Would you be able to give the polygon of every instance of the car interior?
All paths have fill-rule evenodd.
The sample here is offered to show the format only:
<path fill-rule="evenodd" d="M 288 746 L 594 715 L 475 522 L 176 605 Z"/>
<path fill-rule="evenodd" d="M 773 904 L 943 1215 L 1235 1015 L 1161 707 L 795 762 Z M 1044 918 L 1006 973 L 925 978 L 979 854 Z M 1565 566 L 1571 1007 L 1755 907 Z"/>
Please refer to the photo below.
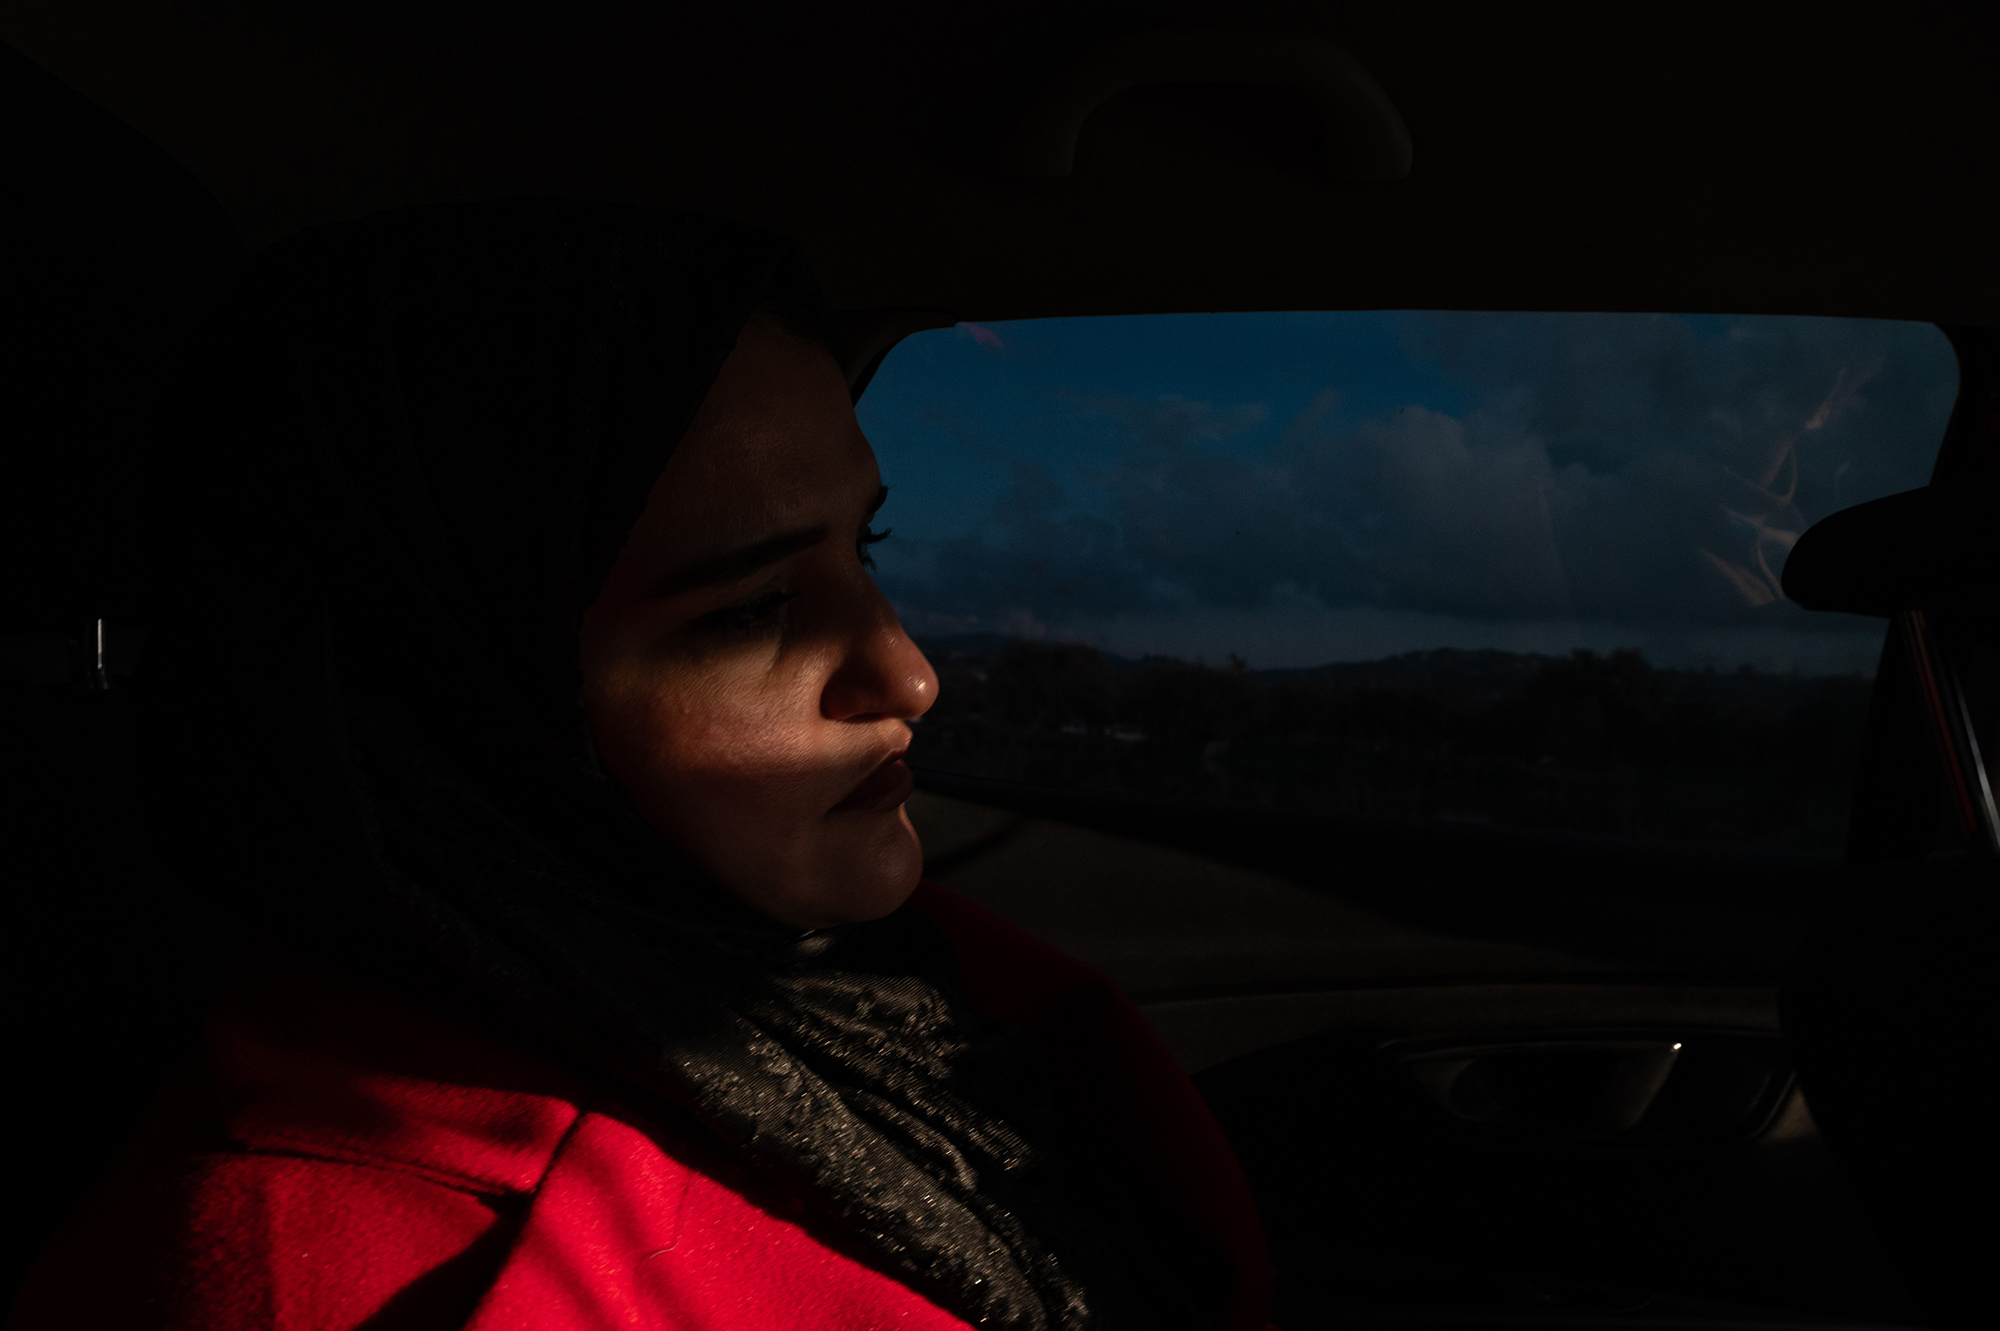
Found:
<path fill-rule="evenodd" d="M 147 5 L 125 0 L 19 0 L 0 12 L 0 149 L 13 199 L 4 224 L 4 742 L 14 1202 L 1 1260 L 10 1292 L 188 1047 L 232 934 L 181 872 L 161 870 L 135 738 L 154 585 L 147 472 L 192 328 L 250 254 L 299 229 L 409 204 L 540 192 L 721 212 L 795 237 L 827 292 L 839 359 L 894 487 L 890 397 L 924 390 L 925 345 L 982 350 L 1039 322 L 1370 310 L 1772 317 L 1927 325 L 1957 383 L 1930 437 L 1901 440 L 1923 485 L 1973 480 L 2000 465 L 2000 26 L 1981 6 L 1720 7 L 1207 0 L 935 7 L 890 0 L 684 5 Z M 1115 978 L 1191 1074 L 1238 1152 L 1269 1232 L 1279 1327 L 1878 1327 L 1990 1325 L 1996 817 L 1985 770 L 2000 679 L 1990 617 L 1899 602 L 1870 608 L 1849 753 L 1829 767 L 1830 830 L 1810 845 L 1473 818 L 1093 777 L 1027 761 L 923 759 L 911 807 L 932 877 Z M 924 637 L 950 689 L 997 680 L 1004 643 Z M 1139 736 L 1077 714 L 1108 749 Z M 245 642 L 243 671 L 285 670 Z"/>

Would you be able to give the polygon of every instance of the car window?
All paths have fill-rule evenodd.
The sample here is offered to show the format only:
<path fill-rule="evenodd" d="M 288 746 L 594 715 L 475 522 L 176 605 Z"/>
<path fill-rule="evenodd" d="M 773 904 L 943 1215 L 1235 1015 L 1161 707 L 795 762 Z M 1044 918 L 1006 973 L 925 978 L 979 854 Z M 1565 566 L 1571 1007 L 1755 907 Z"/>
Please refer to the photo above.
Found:
<path fill-rule="evenodd" d="M 1951 346 L 1932 324 L 1802 317 L 1416 312 L 1286 312 L 1028 320 L 942 329 L 907 338 L 886 359 L 859 406 L 893 495 L 884 515 L 895 536 L 874 550 L 882 585 L 941 673 L 940 701 L 918 727 L 910 758 L 918 767 L 1041 784 L 1268 803 L 1398 819 L 1436 819 L 1815 853 L 1838 852 L 1882 621 L 1805 612 L 1783 598 L 1778 576 L 1797 533 L 1830 511 L 1926 482 L 1957 388 Z"/>

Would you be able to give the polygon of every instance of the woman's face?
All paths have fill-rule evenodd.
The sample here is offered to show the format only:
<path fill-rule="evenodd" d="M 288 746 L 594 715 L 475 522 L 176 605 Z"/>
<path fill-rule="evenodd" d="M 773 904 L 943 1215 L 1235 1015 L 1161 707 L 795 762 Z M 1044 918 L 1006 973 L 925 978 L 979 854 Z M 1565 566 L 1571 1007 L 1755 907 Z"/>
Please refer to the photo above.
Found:
<path fill-rule="evenodd" d="M 910 740 L 910 726 L 934 701 L 938 680 L 867 571 L 870 522 L 884 494 L 874 456 L 855 419 L 841 372 L 826 352 L 761 317 L 748 325 L 666 468 L 583 624 L 581 657 L 590 730 L 607 769 L 658 831 L 724 886 L 776 921 L 805 929 L 880 917 L 904 902 L 921 874 L 921 848 L 902 806 L 911 781 L 900 759 Z"/>

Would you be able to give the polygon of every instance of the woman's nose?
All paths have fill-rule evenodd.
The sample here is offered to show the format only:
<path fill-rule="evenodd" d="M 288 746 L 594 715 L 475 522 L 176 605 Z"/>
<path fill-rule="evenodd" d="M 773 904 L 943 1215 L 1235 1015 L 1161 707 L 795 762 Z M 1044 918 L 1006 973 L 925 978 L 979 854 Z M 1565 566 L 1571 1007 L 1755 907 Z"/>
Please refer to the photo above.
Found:
<path fill-rule="evenodd" d="M 939 680 L 926 657 L 903 629 L 897 616 L 880 593 L 871 587 L 873 606 L 847 643 L 844 655 L 828 681 L 822 695 L 822 713 L 833 720 L 855 720 L 878 716 L 910 720 L 919 717 L 935 703 Z"/>

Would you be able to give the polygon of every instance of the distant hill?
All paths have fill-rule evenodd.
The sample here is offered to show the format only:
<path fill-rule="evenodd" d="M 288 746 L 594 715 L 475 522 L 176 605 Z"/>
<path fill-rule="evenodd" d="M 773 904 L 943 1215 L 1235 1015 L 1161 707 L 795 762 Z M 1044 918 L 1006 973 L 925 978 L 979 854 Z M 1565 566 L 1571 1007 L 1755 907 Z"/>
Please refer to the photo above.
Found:
<path fill-rule="evenodd" d="M 1555 658 L 1539 653 L 1516 653 L 1493 649 L 1470 650 L 1443 648 L 1401 654 L 1372 661 L 1329 663 L 1309 668 L 1260 670 L 1253 673 L 1270 684 L 1301 678 L 1341 686 L 1374 685 L 1421 688 L 1447 693 L 1489 696 L 1513 691 L 1524 685 Z"/>
<path fill-rule="evenodd" d="M 1122 657 L 1085 645 L 982 634 L 923 639 L 942 685 L 913 738 L 909 760 L 919 767 L 1004 780 L 1168 797 L 1241 801 L 1374 817 L 1435 818 L 1644 838 L 1719 842 L 1814 854 L 1838 854 L 1872 688 L 1868 679 L 1759 672 L 1655 669 L 1637 652 L 1546 654 L 1445 648 L 1299 669 L 1252 670 L 1232 658 L 1217 666 L 1161 656 Z"/>
<path fill-rule="evenodd" d="M 1308 680 L 1342 687 L 1366 686 L 1418 689 L 1449 695 L 1495 697 L 1515 692 L 1567 657 L 1489 649 L 1436 648 L 1366 661 L 1327 663 L 1311 667 L 1259 669 L 1246 672 L 1268 686 L 1292 680 Z M 1661 669 L 1649 666 L 1647 672 L 1671 693 L 1695 688 L 1729 697 L 1744 697 L 1809 685 L 1808 678 L 1743 668 L 1735 671 Z M 926 637 L 918 641 L 934 664 L 982 671 L 990 668 L 1008 648 L 1023 643 L 1052 648 L 1063 644 L 988 633 Z M 1148 665 L 1177 662 L 1177 658 L 1159 656 L 1132 658 L 1094 648 L 1114 678 L 1122 678 Z"/>

